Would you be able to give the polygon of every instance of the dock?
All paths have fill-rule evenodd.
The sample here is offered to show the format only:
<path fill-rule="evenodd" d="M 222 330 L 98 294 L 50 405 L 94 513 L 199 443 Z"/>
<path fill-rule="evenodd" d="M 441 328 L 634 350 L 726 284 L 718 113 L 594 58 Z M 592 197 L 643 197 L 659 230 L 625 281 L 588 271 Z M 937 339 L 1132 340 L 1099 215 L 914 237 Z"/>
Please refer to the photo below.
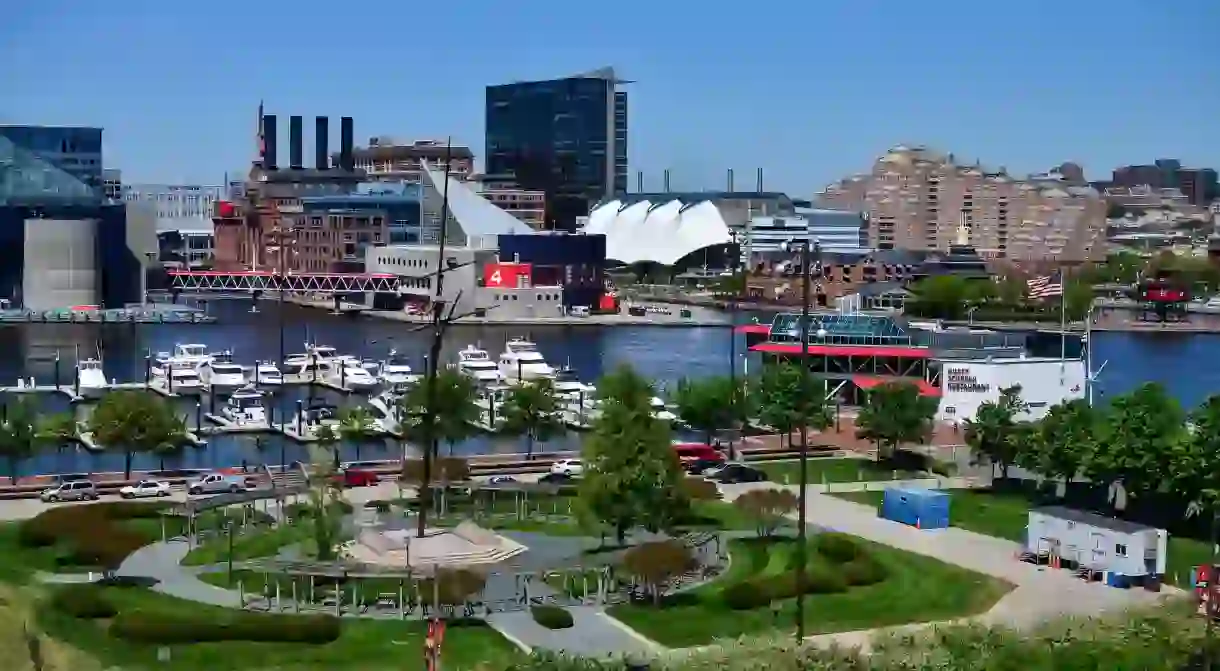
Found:
<path fill-rule="evenodd" d="M 202 416 L 216 426 L 201 427 L 199 431 L 206 435 L 252 434 L 273 432 L 273 428 L 269 422 L 236 423 L 220 415 L 208 413 Z"/>
<path fill-rule="evenodd" d="M 93 400 L 77 393 L 75 384 L 64 384 L 54 385 L 37 384 L 33 385 L 24 385 L 0 387 L 0 394 L 61 394 L 73 403 L 78 403 Z M 132 382 L 122 383 L 113 382 L 105 388 L 105 392 L 128 390 L 149 390 L 169 398 L 177 398 L 177 393 L 170 393 L 164 386 L 157 383 Z"/>
<path fill-rule="evenodd" d="M 78 429 L 77 440 L 86 451 L 97 453 L 104 451 L 104 447 L 96 443 L 94 438 L 92 432 L 84 430 L 85 426 L 78 422 Z M 194 432 L 188 430 L 184 435 L 186 441 L 194 447 L 201 448 L 207 446 L 207 441 Z"/>

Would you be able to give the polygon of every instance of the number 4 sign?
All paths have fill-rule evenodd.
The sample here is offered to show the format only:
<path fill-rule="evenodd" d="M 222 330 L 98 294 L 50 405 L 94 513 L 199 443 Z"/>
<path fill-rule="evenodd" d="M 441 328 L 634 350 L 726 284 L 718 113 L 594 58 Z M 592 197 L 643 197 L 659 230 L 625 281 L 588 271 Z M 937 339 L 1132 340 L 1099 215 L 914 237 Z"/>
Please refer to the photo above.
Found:
<path fill-rule="evenodd" d="M 487 286 L 501 286 L 502 282 L 502 276 L 501 271 L 498 267 L 491 275 L 488 279 Z"/>

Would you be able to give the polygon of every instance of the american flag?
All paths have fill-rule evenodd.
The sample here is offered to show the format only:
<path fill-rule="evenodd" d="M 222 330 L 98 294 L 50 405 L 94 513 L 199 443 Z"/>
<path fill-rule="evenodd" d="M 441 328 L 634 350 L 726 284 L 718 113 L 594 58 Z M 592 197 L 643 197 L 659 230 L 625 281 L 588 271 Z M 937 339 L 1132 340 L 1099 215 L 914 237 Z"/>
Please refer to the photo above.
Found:
<path fill-rule="evenodd" d="M 1063 285 L 1061 277 L 1058 272 L 1053 275 L 1033 278 L 1027 281 L 1028 292 L 1030 297 L 1036 299 L 1041 299 L 1063 295 Z"/>

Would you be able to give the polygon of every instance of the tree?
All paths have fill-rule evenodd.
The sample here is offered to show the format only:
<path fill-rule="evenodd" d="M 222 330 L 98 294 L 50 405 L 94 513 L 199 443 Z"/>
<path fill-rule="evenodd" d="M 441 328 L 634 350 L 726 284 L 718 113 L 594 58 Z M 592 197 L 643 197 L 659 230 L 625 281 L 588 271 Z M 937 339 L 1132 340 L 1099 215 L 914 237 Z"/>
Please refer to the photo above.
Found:
<path fill-rule="evenodd" d="M 30 397 L 18 396 L 7 406 L 4 419 L 0 424 L 0 454 L 8 462 L 10 479 L 14 485 L 18 480 L 20 463 L 34 456 L 40 444 L 36 430 L 36 408 Z"/>
<path fill-rule="evenodd" d="M 910 288 L 913 295 L 905 302 L 905 312 L 925 317 L 943 319 L 960 319 L 965 316 L 971 294 L 970 281 L 957 275 L 936 275 L 914 282 Z"/>
<path fill-rule="evenodd" d="M 704 434 L 705 443 L 712 444 L 714 433 L 720 430 L 735 428 L 737 421 L 748 414 L 743 407 L 745 400 L 743 391 L 744 387 L 728 376 L 714 376 L 695 380 L 682 379 L 677 385 L 673 399 L 678 411 L 678 416 L 691 428 Z"/>
<path fill-rule="evenodd" d="M 425 378 L 400 398 L 396 411 L 400 419 L 400 425 L 405 436 L 435 453 L 436 446 L 443 442 L 451 445 L 467 438 L 475 433 L 475 425 L 479 417 L 479 411 L 475 404 L 476 390 L 474 383 L 469 377 L 451 369 L 443 369 L 437 372 L 435 379 L 435 406 L 428 409 L 429 379 Z"/>
<path fill-rule="evenodd" d="M 1168 464 L 1179 443 L 1186 438 L 1184 413 L 1177 402 L 1159 384 L 1147 383 L 1128 394 L 1112 399 L 1110 407 L 1099 427 L 1094 455 L 1085 466 L 1085 475 L 1094 482 L 1108 484 L 1111 488 L 1111 500 L 1117 510 L 1125 508 L 1127 499 L 1160 488 L 1168 478 Z"/>
<path fill-rule="evenodd" d="M 938 407 L 936 399 L 922 395 L 916 385 L 900 382 L 892 382 L 879 385 L 868 391 L 866 402 L 856 418 L 857 437 L 870 441 L 876 446 L 878 460 L 892 457 L 902 444 L 921 443 L 930 437 L 933 426 L 933 419 Z"/>
<path fill-rule="evenodd" d="M 165 457 L 179 455 L 188 442 L 187 437 L 188 431 L 185 417 L 179 417 L 171 411 L 158 414 L 155 421 L 164 422 L 165 426 L 159 427 L 152 433 L 162 435 L 163 441 L 155 444 L 149 443 L 148 451 L 158 457 L 160 470 L 165 471 Z"/>
<path fill-rule="evenodd" d="M 325 460 L 321 459 L 310 468 L 308 495 L 309 509 L 308 523 L 313 536 L 317 560 L 328 561 L 335 559 L 337 555 L 337 544 L 341 528 L 340 519 L 342 512 L 342 494 L 335 476 L 337 471 L 325 465 Z M 329 429 L 328 425 L 323 425 L 319 429 Z"/>
<path fill-rule="evenodd" d="M 1017 416 L 1027 411 L 1028 405 L 1021 399 L 1021 385 L 1014 385 L 1000 390 L 1000 397 L 995 401 L 986 401 L 980 404 L 973 418 L 965 420 L 965 440 L 977 457 L 991 466 L 993 476 L 995 466 L 999 466 L 1002 480 L 1008 480 L 1008 468 L 1013 464 L 1021 447 L 1021 439 L 1028 437 L 1024 430 L 1025 423 L 1017 421 Z"/>
<path fill-rule="evenodd" d="M 663 541 L 644 543 L 630 549 L 623 556 L 622 567 L 626 572 L 644 584 L 653 598 L 654 605 L 658 605 L 665 586 L 669 581 L 694 568 L 694 561 L 689 548 L 676 541 Z"/>
<path fill-rule="evenodd" d="M 547 379 L 527 380 L 514 387 L 508 392 L 500 409 L 502 420 L 501 431 L 510 435 L 525 436 L 527 443 L 527 459 L 532 457 L 535 442 L 546 442 L 565 430 L 558 402 L 552 382 Z"/>
<path fill-rule="evenodd" d="M 1057 492 L 1059 496 L 1065 495 L 1067 484 L 1078 475 L 1093 452 L 1098 424 L 1098 413 L 1083 399 L 1074 399 L 1051 407 L 1047 415 L 1034 425 L 1027 442 L 1017 451 L 1015 463 L 1046 478 L 1058 481 Z"/>
<path fill-rule="evenodd" d="M 36 429 L 38 441 L 42 445 L 54 448 L 57 454 L 62 454 L 63 448 L 67 445 L 73 445 L 78 438 L 78 426 L 77 421 L 73 414 L 68 412 L 41 415 L 37 418 Z"/>
<path fill-rule="evenodd" d="M 670 423 L 654 418 L 651 405 L 653 387 L 626 365 L 599 380 L 598 389 L 601 412 L 592 424 L 591 433 L 581 449 L 585 473 L 579 485 L 580 502 L 587 516 L 613 529 L 620 544 L 624 543 L 628 529 L 639 526 L 654 532 L 669 528 L 690 509 L 681 484 L 684 476 L 672 444 Z"/>
<path fill-rule="evenodd" d="M 133 454 L 140 452 L 150 452 L 169 442 L 181 439 L 177 418 L 172 408 L 166 400 L 152 392 L 119 390 L 109 393 L 101 399 L 85 424 L 86 430 L 91 433 L 95 443 L 109 450 L 123 451 L 124 457 L 124 471 L 126 479 L 130 479 Z"/>
<path fill-rule="evenodd" d="M 378 430 L 375 418 L 369 409 L 364 406 L 351 406 L 343 409 L 339 416 L 338 434 L 341 439 L 352 443 L 355 447 L 355 458 L 359 462 L 361 444 Z"/>
<path fill-rule="evenodd" d="M 313 432 L 316 445 L 326 451 L 332 457 L 332 468 L 337 472 L 340 467 L 340 463 L 338 445 L 340 441 L 340 437 L 332 425 L 323 423 L 318 425 Z"/>
<path fill-rule="evenodd" d="M 746 517 L 754 521 L 757 535 L 761 538 L 770 538 L 783 523 L 786 515 L 796 510 L 799 504 L 798 497 L 792 491 L 784 489 L 756 489 L 745 492 L 733 501 L 733 505 Z"/>
<path fill-rule="evenodd" d="M 791 432 L 802 425 L 820 431 L 829 426 L 833 420 L 830 409 L 826 404 L 824 395 L 812 389 L 805 391 L 805 379 L 799 363 L 786 362 L 764 368 L 761 378 L 754 388 L 753 404 L 762 423 L 777 429 L 791 442 Z"/>
<path fill-rule="evenodd" d="M 1185 437 L 1177 442 L 1169 463 L 1169 475 L 1172 491 L 1180 493 L 1189 501 L 1188 512 L 1195 515 L 1206 514 L 1213 517 L 1220 513 L 1220 395 L 1212 395 L 1189 414 L 1190 431 Z"/>

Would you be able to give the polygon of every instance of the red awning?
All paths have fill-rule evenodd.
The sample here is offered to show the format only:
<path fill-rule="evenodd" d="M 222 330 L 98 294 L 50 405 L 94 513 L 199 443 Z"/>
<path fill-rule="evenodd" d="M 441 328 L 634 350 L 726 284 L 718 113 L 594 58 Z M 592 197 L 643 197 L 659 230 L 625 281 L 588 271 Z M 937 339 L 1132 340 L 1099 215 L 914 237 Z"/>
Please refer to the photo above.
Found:
<path fill-rule="evenodd" d="M 871 389 L 882 384 L 893 382 L 907 383 L 914 384 L 920 391 L 921 395 L 939 397 L 941 393 L 940 389 L 920 378 L 889 377 L 865 375 L 857 375 L 852 377 L 851 381 L 858 387 L 865 390 Z"/>
<path fill-rule="evenodd" d="M 921 347 L 850 345 L 812 345 L 808 345 L 808 353 L 814 355 L 847 356 L 872 356 L 926 359 L 932 357 L 929 349 Z M 774 354 L 801 354 L 802 348 L 801 344 L 779 343 L 766 342 L 750 347 L 751 351 Z"/>
<path fill-rule="evenodd" d="M 771 328 L 770 325 L 762 324 L 747 324 L 737 326 L 735 330 L 736 332 L 745 334 L 769 336 Z"/>

